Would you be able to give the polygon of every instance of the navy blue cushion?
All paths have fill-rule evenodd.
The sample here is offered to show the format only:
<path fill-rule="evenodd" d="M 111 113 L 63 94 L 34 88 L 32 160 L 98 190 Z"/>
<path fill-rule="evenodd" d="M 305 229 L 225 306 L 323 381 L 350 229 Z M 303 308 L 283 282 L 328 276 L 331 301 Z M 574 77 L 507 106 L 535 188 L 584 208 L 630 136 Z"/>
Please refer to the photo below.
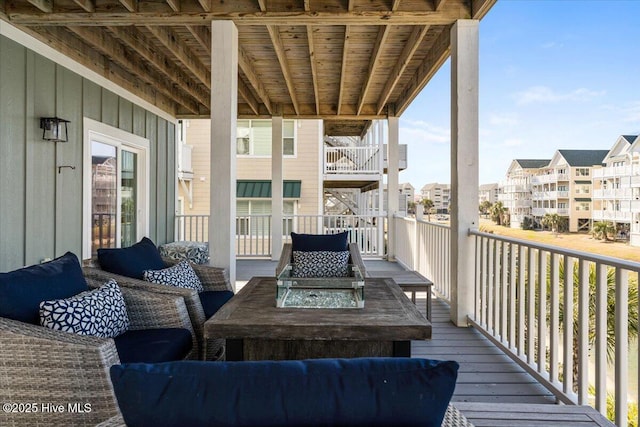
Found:
<path fill-rule="evenodd" d="M 149 239 L 144 237 L 141 241 L 127 248 L 102 248 L 97 250 L 98 261 L 102 270 L 132 278 L 143 279 L 143 274 L 145 270 L 160 270 L 166 267 L 155 244 Z"/>
<path fill-rule="evenodd" d="M 192 350 L 192 336 L 190 331 L 186 329 L 174 328 L 160 328 L 157 329 L 130 330 L 114 338 L 115 343 L 121 363 L 154 363 L 181 360 Z"/>
<path fill-rule="evenodd" d="M 311 234 L 300 234 L 292 232 L 291 234 L 293 251 L 332 251 L 332 252 L 348 250 L 348 231 L 339 233 L 323 235 Z"/>
<path fill-rule="evenodd" d="M 206 317 L 207 319 L 214 315 L 222 306 L 234 296 L 234 293 L 230 291 L 205 291 L 198 294 Z"/>
<path fill-rule="evenodd" d="M 40 325 L 39 306 L 41 301 L 67 298 L 88 290 L 88 286 L 84 278 L 79 261 L 75 254 L 68 252 L 66 254 L 49 262 L 31 266 L 10 272 L 0 274 L 0 316 L 20 321 Z"/>
<path fill-rule="evenodd" d="M 127 426 L 192 426 L 406 426 L 439 427 L 455 387 L 458 364 L 452 361 L 443 362 L 424 359 L 396 358 L 360 358 L 356 359 L 325 359 L 294 361 L 193 362 L 188 361 L 151 365 L 147 364 L 115 365 L 111 367 L 111 377 L 118 403 Z"/>

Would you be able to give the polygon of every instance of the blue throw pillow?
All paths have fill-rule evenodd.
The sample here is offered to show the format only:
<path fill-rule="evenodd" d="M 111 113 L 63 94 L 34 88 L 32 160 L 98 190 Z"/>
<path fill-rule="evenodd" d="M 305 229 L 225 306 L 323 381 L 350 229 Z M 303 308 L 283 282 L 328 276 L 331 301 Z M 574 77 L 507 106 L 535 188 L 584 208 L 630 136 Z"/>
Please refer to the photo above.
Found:
<path fill-rule="evenodd" d="M 138 279 L 143 279 L 143 274 L 145 270 L 157 270 L 164 269 L 165 265 L 157 248 L 153 242 L 145 236 L 141 241 L 130 247 L 124 248 L 102 248 L 97 250 L 98 261 L 100 265 L 101 269 L 116 274 Z"/>
<path fill-rule="evenodd" d="M 348 231 L 339 233 L 323 235 L 309 234 L 300 234 L 293 232 L 291 233 L 292 245 L 292 251 L 343 251 L 348 250 Z"/>
<path fill-rule="evenodd" d="M 44 301 L 40 303 L 40 322 L 42 326 L 52 329 L 84 335 L 106 338 L 115 338 L 128 330 L 129 320 L 124 298 L 120 289 L 115 280 L 112 279 L 99 288 L 84 292 L 66 299 Z"/>
<path fill-rule="evenodd" d="M 192 427 L 205 426 L 405 426 L 440 427 L 455 386 L 458 366 L 457 362 L 404 358 L 362 358 L 358 359 L 323 359 L 296 361 L 195 362 L 187 361 L 158 364 L 129 364 L 112 366 L 110 372 L 118 404 L 128 427 L 145 426 L 163 427 L 188 425 Z"/>
<path fill-rule="evenodd" d="M 184 260 L 173 266 L 159 270 L 145 270 L 143 274 L 144 280 L 154 283 L 161 284 L 188 289 L 193 289 L 201 293 L 204 289 L 202 284 L 199 278 L 190 264 L 189 260 Z"/>
<path fill-rule="evenodd" d="M 64 255 L 49 262 L 27 267 L 7 273 L 0 273 L 0 316 L 28 323 L 39 325 L 39 305 L 42 301 L 69 297 L 88 290 L 88 286 L 84 278 L 79 261 L 75 254 L 68 252 Z"/>
<path fill-rule="evenodd" d="M 348 272 L 348 267 L 349 251 L 293 251 L 292 277 L 308 278 L 327 277 L 346 277 Z"/>

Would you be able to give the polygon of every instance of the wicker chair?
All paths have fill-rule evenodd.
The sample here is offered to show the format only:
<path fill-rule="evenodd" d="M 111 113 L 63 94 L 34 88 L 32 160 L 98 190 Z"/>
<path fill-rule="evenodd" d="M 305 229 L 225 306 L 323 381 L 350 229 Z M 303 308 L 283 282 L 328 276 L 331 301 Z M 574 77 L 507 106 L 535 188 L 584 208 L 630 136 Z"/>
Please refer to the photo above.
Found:
<path fill-rule="evenodd" d="M 456 408 L 453 405 L 449 404 L 442 423 L 440 427 L 474 427 L 472 423 Z M 102 423 L 98 424 L 98 427 L 122 427 L 126 426 L 125 422 L 121 415 L 118 415 Z"/>
<path fill-rule="evenodd" d="M 366 275 L 366 271 L 364 263 L 357 243 L 348 243 L 349 257 L 349 263 L 354 265 L 358 267 L 361 272 L 363 277 L 367 276 Z M 286 265 L 291 263 L 293 259 L 293 252 L 291 243 L 285 243 L 283 246 L 282 252 L 275 272 L 276 276 L 279 276 L 286 266 Z"/>
<path fill-rule="evenodd" d="M 0 412 L 0 425 L 7 426 L 58 425 L 95 425 L 120 414 L 109 375 L 110 366 L 121 363 L 113 339 L 84 336 L 54 330 L 5 318 L 0 318 L 0 402 L 22 404 L 15 412 Z M 193 331 L 184 300 L 177 296 L 159 295 L 128 288 L 121 288 L 125 300 L 130 321 L 130 330 L 167 327 L 184 328 Z M 73 412 L 68 405 L 79 404 L 82 410 L 84 404 L 90 404 L 90 410 L 82 413 Z M 87 282 L 91 288 L 99 287 L 104 281 L 88 277 Z M 63 411 L 52 412 L 51 408 L 62 405 Z M 195 355 L 193 349 L 190 358 Z"/>
<path fill-rule="evenodd" d="M 85 277 L 103 281 L 114 278 L 121 287 L 126 287 L 140 289 L 155 293 L 179 296 L 184 299 L 195 334 L 197 341 L 198 358 L 206 360 L 221 360 L 224 356 L 225 341 L 221 339 L 204 341 L 204 330 L 205 314 L 197 292 L 193 290 L 152 283 L 146 281 L 123 276 L 101 270 L 97 265 L 97 261 L 92 260 L 91 265 L 83 267 Z M 191 264 L 203 285 L 205 291 L 233 291 L 226 269 L 202 265 Z M 174 265 L 179 261 L 163 258 L 167 267 Z"/>

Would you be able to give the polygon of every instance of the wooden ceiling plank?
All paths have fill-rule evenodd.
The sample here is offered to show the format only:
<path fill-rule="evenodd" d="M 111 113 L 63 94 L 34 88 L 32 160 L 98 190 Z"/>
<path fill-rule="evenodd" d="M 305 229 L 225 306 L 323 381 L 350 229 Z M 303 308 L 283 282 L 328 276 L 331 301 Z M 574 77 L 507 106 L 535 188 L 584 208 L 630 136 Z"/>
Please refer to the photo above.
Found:
<path fill-rule="evenodd" d="M 313 26 L 307 26 L 307 36 L 308 42 L 311 71 L 314 91 L 315 107 L 316 114 L 320 114 L 320 107 L 318 77 L 316 59 L 315 45 L 313 37 Z"/>
<path fill-rule="evenodd" d="M 357 114 L 361 113 L 363 106 L 369 90 L 372 79 L 375 74 L 376 68 L 379 63 L 379 58 L 382 50 L 382 46 L 384 46 L 391 27 L 387 26 L 383 26 L 379 28 L 377 38 L 375 42 L 369 64 L 368 71 L 366 75 L 365 80 L 359 99 L 357 109 Z"/>
<path fill-rule="evenodd" d="M 190 77 L 179 67 L 174 64 L 171 60 L 164 55 L 156 51 L 138 30 L 119 27 L 108 27 L 109 31 L 116 35 L 122 42 L 137 53 L 154 67 L 161 73 L 181 87 L 188 93 L 209 109 L 210 101 L 209 94 L 199 88 L 197 83 Z"/>
<path fill-rule="evenodd" d="M 266 0 L 257 0 L 260 11 L 265 12 L 266 10 Z"/>
<path fill-rule="evenodd" d="M 206 27 L 202 26 L 188 25 L 187 28 L 192 35 L 200 44 L 207 53 L 211 55 L 211 34 L 210 30 Z"/>
<path fill-rule="evenodd" d="M 410 12 L 400 11 L 325 12 L 314 11 L 284 12 L 260 12 L 254 13 L 220 12 L 197 13 L 193 12 L 139 12 L 135 13 L 103 12 L 88 14 L 84 12 L 73 12 L 44 14 L 27 12 L 25 9 L 17 10 L 9 14 L 9 19 L 13 24 L 28 26 L 32 25 L 63 26 L 71 25 L 94 26 L 121 26 L 140 25 L 141 21 L 147 26 L 192 25 L 201 25 L 212 20 L 233 20 L 236 25 L 263 25 L 270 26 L 279 25 L 288 26 L 308 25 L 321 26 L 348 25 L 451 25 L 456 19 L 469 19 L 471 14 L 468 8 L 450 9 L 441 12 L 427 11 L 414 11 Z"/>
<path fill-rule="evenodd" d="M 350 13 L 351 12 L 354 10 L 354 6 L 355 0 L 348 0 L 347 9 Z"/>
<path fill-rule="evenodd" d="M 393 0 L 391 10 L 393 11 L 397 11 L 399 7 L 401 0 Z"/>
<path fill-rule="evenodd" d="M 198 3 L 202 8 L 205 12 L 211 12 L 213 8 L 212 7 L 212 0 L 198 0 Z"/>
<path fill-rule="evenodd" d="M 95 12 L 95 4 L 94 0 L 73 0 L 75 4 L 76 4 L 80 7 L 85 11 L 91 13 Z"/>
<path fill-rule="evenodd" d="M 125 7 L 128 11 L 133 13 L 138 11 L 138 0 L 119 0 L 120 4 Z"/>
<path fill-rule="evenodd" d="M 382 111 L 390 96 L 410 61 L 429 29 L 429 26 L 420 26 L 414 28 L 406 43 L 404 48 L 386 83 L 378 102 L 377 110 L 379 114 Z"/>
<path fill-rule="evenodd" d="M 304 9 L 307 13 L 308 12 L 311 10 L 310 0 L 304 0 Z"/>
<path fill-rule="evenodd" d="M 211 88 L 210 74 L 206 68 L 193 52 L 189 49 L 171 29 L 159 27 L 146 27 L 157 39 L 162 45 L 166 48 L 189 70 L 195 75 L 197 79 L 209 89 Z"/>
<path fill-rule="evenodd" d="M 472 0 L 471 7 L 471 17 L 474 19 L 481 19 L 484 17 L 497 1 L 498 0 Z"/>
<path fill-rule="evenodd" d="M 337 107 L 336 112 L 337 116 L 341 114 L 341 110 L 343 99 L 345 83 L 347 75 L 347 70 L 346 66 L 348 55 L 349 42 L 350 34 L 350 27 L 346 25 L 343 46 L 342 64 L 341 69 L 339 91 Z"/>
<path fill-rule="evenodd" d="M 429 81 L 441 67 L 448 57 L 450 52 L 450 28 L 445 28 L 435 41 L 432 48 L 414 74 L 409 83 L 404 89 L 396 104 L 396 114 L 401 115 Z"/>
<path fill-rule="evenodd" d="M 27 0 L 28 2 L 29 3 L 38 9 L 42 12 L 47 13 L 52 13 L 53 11 L 53 1 L 51 0 Z"/>
<path fill-rule="evenodd" d="M 174 12 L 180 12 L 181 10 L 181 1 L 179 0 L 165 0 L 166 2 L 171 8 Z"/>
<path fill-rule="evenodd" d="M 27 28 L 25 31 L 37 39 L 47 44 L 61 53 L 69 57 L 92 70 L 139 97 L 173 115 L 176 113 L 176 104 L 174 100 L 165 96 L 149 85 L 140 85 L 138 80 L 133 78 L 131 74 L 123 70 L 119 70 L 110 66 L 103 56 L 96 53 L 90 45 L 85 44 L 77 38 L 61 29 L 53 28 L 37 28 L 37 31 Z"/>
<path fill-rule="evenodd" d="M 251 61 L 242 47 L 239 45 L 238 52 L 238 65 L 255 91 L 270 114 L 274 113 L 270 98 L 261 80 L 255 72 L 251 64 Z"/>
<path fill-rule="evenodd" d="M 128 55 L 123 45 L 114 38 L 103 31 L 97 31 L 84 27 L 69 27 L 68 30 L 74 33 L 84 42 L 88 43 L 112 61 L 117 63 L 125 69 L 129 70 L 147 83 L 152 85 L 167 96 L 175 98 L 184 108 L 194 113 L 199 113 L 199 109 L 198 102 L 186 95 L 182 91 L 176 90 L 171 86 L 167 85 L 166 81 L 161 77 L 151 75 L 150 70 L 142 65 L 141 61 L 133 61 L 128 59 Z"/>
<path fill-rule="evenodd" d="M 278 59 L 280 66 L 296 114 L 300 114 L 299 106 L 293 81 L 292 75 L 286 56 L 284 45 L 281 38 L 280 33 L 277 27 L 268 25 L 267 28 L 271 38 L 272 43 Z"/>
<path fill-rule="evenodd" d="M 238 92 L 247 103 L 250 107 L 254 114 L 259 115 L 259 104 L 255 98 L 252 94 L 250 90 L 242 80 L 238 79 Z"/>

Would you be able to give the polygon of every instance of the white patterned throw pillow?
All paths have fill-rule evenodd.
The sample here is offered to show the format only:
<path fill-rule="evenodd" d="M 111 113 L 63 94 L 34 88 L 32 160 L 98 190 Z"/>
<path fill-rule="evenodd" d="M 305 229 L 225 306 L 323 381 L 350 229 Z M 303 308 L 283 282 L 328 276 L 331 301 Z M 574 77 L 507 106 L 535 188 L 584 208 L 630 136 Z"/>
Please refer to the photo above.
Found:
<path fill-rule="evenodd" d="M 199 293 L 204 290 L 202 284 L 188 260 L 185 260 L 171 267 L 160 270 L 148 270 L 144 272 L 144 280 L 154 283 L 168 285 L 183 288 L 196 290 Z"/>
<path fill-rule="evenodd" d="M 349 251 L 293 251 L 293 257 L 292 276 L 304 278 L 319 277 L 346 277 L 348 272 L 348 265 Z"/>
<path fill-rule="evenodd" d="M 112 279 L 98 289 L 87 291 L 66 299 L 44 301 L 40 303 L 40 321 L 42 326 L 52 329 L 80 334 L 106 338 L 112 338 L 125 333 L 129 326 L 129 320 L 123 295 L 116 281 Z"/>

